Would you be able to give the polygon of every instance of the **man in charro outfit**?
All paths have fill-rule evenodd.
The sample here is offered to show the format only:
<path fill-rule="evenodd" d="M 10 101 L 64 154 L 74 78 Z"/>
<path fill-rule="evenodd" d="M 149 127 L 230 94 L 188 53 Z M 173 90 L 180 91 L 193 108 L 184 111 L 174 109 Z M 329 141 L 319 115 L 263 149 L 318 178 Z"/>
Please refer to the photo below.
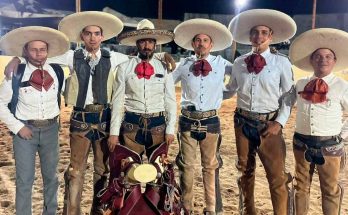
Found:
<path fill-rule="evenodd" d="M 232 42 L 232 36 L 229 30 L 225 26 L 218 22 L 206 19 L 192 19 L 184 22 L 177 26 L 174 31 L 175 35 L 175 42 L 180 46 L 189 50 L 193 50 L 195 54 L 182 60 L 179 66 L 173 73 L 174 83 L 181 81 L 182 92 L 181 99 L 181 115 L 179 119 L 179 130 L 178 137 L 180 144 L 180 148 L 176 160 L 180 173 L 180 185 L 183 192 L 182 198 L 184 206 L 188 211 L 193 212 L 193 194 L 194 168 L 196 157 L 196 149 L 199 144 L 201 155 L 201 160 L 205 198 L 205 203 L 204 214 L 213 214 L 222 212 L 222 203 L 219 182 L 219 169 L 222 165 L 222 161 L 219 154 L 219 149 L 221 141 L 221 134 L 219 118 L 217 112 L 221 105 L 223 96 L 224 84 L 224 76 L 231 73 L 232 64 L 220 56 L 213 56 L 209 52 L 222 50 L 230 46 Z"/>
<path fill-rule="evenodd" d="M 152 197 L 158 195 L 158 190 L 154 189 L 153 185 L 148 184 L 144 195 L 141 197 L 139 184 L 127 185 L 133 183 L 121 180 L 127 172 L 123 167 L 124 162 L 127 157 L 132 157 L 134 162 L 138 163 L 142 163 L 141 157 L 146 154 L 149 163 L 157 166 L 159 175 L 164 172 L 160 170 L 164 168 L 164 158 L 155 165 L 155 160 L 160 156 L 167 156 L 168 146 L 174 141 L 174 135 L 176 116 L 176 109 L 175 90 L 172 75 L 167 70 L 164 64 L 153 56 L 157 45 L 165 44 L 173 40 L 173 33 L 165 30 L 160 30 L 154 29 L 153 23 L 146 19 L 139 22 L 137 30 L 121 34 L 118 38 L 121 44 L 132 46 L 137 46 L 139 55 L 119 65 L 116 76 L 114 86 L 115 93 L 112 100 L 112 114 L 110 134 L 108 141 L 109 149 L 114 152 L 110 157 L 110 164 L 111 174 L 110 178 L 111 190 L 116 186 L 120 186 L 120 189 L 112 191 L 116 191 L 122 194 L 117 196 L 123 204 L 112 201 L 113 211 L 123 213 L 138 214 L 141 206 L 143 214 L 158 214 L 161 208 L 158 204 L 158 199 Z M 147 203 L 151 202 L 152 207 L 144 207 L 143 197 L 147 199 Z M 125 188 L 128 188 L 127 193 L 122 193 Z M 160 149 L 160 154 L 156 149 Z M 121 182 L 115 184 L 114 181 Z M 155 177 L 152 181 L 156 179 L 157 173 Z"/>
<path fill-rule="evenodd" d="M 312 76 L 301 79 L 297 81 L 295 90 L 292 91 L 291 96 L 292 103 L 297 102 L 297 109 L 295 133 L 293 139 L 293 150 L 296 162 L 295 171 L 295 214 L 307 215 L 309 208 L 309 200 L 310 188 L 315 168 L 316 168 L 319 176 L 322 201 L 322 213 L 325 215 L 337 215 L 342 214 L 340 210 L 343 197 L 343 186 L 339 184 L 339 170 L 344 168 L 345 158 L 345 153 L 343 139 L 347 139 L 348 133 L 348 122 L 343 123 L 343 111 L 348 111 L 348 83 L 342 79 L 333 74 L 333 72 L 342 70 L 348 67 L 347 57 L 348 33 L 337 29 L 327 28 L 310 30 L 298 36 L 290 47 L 289 55 L 293 64 L 304 71 L 315 72 Z"/>
<path fill-rule="evenodd" d="M 290 114 L 290 105 L 284 102 L 283 97 L 293 86 L 293 76 L 290 63 L 287 57 L 270 51 L 269 45 L 290 39 L 296 33 L 296 25 L 293 19 L 287 15 L 279 11 L 264 9 L 256 9 L 242 12 L 233 18 L 229 26 L 236 42 L 244 44 L 252 44 L 252 51 L 236 59 L 233 65 L 231 78 L 227 87 L 226 98 L 237 93 L 237 106 L 234 117 L 234 124 L 238 159 L 236 166 L 242 175 L 238 180 L 238 185 L 240 189 L 240 214 L 256 215 L 257 213 L 254 203 L 254 194 L 256 161 L 255 157 L 257 152 L 265 169 L 270 190 L 274 215 L 284 215 L 290 213 L 289 189 L 286 184 L 291 181 L 290 175 L 285 172 L 285 155 L 286 149 L 281 130 L 284 126 Z"/>
<path fill-rule="evenodd" d="M 110 104 L 113 90 L 112 87 L 116 71 L 116 66 L 128 60 L 128 56 L 117 52 L 109 51 L 100 47 L 102 41 L 112 38 L 122 31 L 123 27 L 123 23 L 116 17 L 108 13 L 96 11 L 86 11 L 72 14 L 63 18 L 59 24 L 59 30 L 65 33 L 69 38 L 71 42 L 83 42 L 85 48 L 74 51 L 70 50 L 63 55 L 48 59 L 51 62 L 57 63 L 69 66 L 70 72 L 65 91 L 65 103 L 74 107 L 71 117 L 70 124 L 70 141 L 71 155 L 70 164 L 66 172 L 65 177 L 66 188 L 65 195 L 64 214 L 81 214 L 80 204 L 88 155 L 92 145 L 94 157 L 94 163 L 93 186 L 94 190 L 91 214 L 102 214 L 99 201 L 97 197 L 98 192 L 106 186 L 109 172 L 108 161 L 109 152 L 106 141 L 109 134 L 111 115 Z M 7 69 L 6 75 L 12 72 L 11 62 Z M 160 58 L 168 59 L 168 55 L 159 54 Z"/>
<path fill-rule="evenodd" d="M 32 214 L 32 188 L 35 178 L 35 163 L 36 153 L 39 154 L 41 170 L 43 181 L 43 196 L 44 202 L 42 214 L 47 215 L 55 215 L 58 207 L 57 197 L 58 185 L 57 169 L 59 157 L 58 128 L 58 119 L 60 111 L 60 92 L 64 83 L 64 74 L 62 68 L 58 65 L 47 64 L 47 56 L 51 57 L 65 53 L 69 48 L 69 40 L 63 33 L 51 28 L 35 26 L 29 26 L 16 29 L 11 31 L 2 37 L 0 41 L 0 47 L 3 52 L 9 55 L 22 56 L 25 58 L 25 63 L 18 66 L 15 73 L 4 79 L 0 86 L 0 120 L 5 123 L 14 134 L 13 139 L 13 145 L 16 173 L 16 197 L 15 206 L 17 215 L 28 215 Z"/>

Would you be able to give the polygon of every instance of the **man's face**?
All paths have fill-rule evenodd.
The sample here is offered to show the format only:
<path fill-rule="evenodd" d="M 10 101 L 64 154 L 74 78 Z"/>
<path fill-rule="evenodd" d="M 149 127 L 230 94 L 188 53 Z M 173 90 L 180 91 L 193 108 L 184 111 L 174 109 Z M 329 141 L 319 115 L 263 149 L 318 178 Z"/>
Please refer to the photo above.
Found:
<path fill-rule="evenodd" d="M 213 42 L 209 36 L 204 34 L 199 34 L 195 36 L 192 42 L 192 46 L 196 55 L 204 57 L 208 55 L 213 46 Z"/>
<path fill-rule="evenodd" d="M 44 64 L 47 58 L 48 54 L 48 44 L 42 41 L 32 41 L 28 43 L 27 44 L 24 49 L 24 54 L 28 61 L 32 64 L 37 67 L 39 67 Z"/>
<path fill-rule="evenodd" d="M 254 26 L 250 31 L 250 41 L 253 47 L 259 47 L 262 49 L 268 48 L 268 47 L 272 40 L 272 32 L 270 28 L 266 26 Z"/>
<path fill-rule="evenodd" d="M 101 28 L 98 26 L 86 26 L 81 33 L 80 37 L 84 42 L 87 51 L 89 51 L 98 50 L 103 39 L 104 39 Z"/>
<path fill-rule="evenodd" d="M 336 59 L 335 55 L 330 49 L 322 48 L 320 49 L 318 49 L 314 52 L 313 53 L 310 58 L 310 62 L 313 68 L 316 75 L 316 76 L 323 77 L 331 73 L 336 63 Z"/>
<path fill-rule="evenodd" d="M 140 56 L 141 59 L 151 59 L 155 51 L 156 44 L 156 40 L 155 39 L 147 38 L 145 39 L 141 39 L 136 42 L 136 43 Z"/>

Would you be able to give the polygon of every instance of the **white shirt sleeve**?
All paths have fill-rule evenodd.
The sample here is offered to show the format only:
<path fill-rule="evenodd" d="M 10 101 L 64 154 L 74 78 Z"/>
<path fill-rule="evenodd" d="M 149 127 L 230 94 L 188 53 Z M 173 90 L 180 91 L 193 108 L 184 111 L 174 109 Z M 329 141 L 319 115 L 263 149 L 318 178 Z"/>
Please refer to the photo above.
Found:
<path fill-rule="evenodd" d="M 12 80 L 8 80 L 4 79 L 2 83 L 0 85 L 0 120 L 5 123 L 10 130 L 14 133 L 17 134 L 22 127 L 24 127 L 24 124 L 16 118 L 15 117 L 11 112 L 8 107 L 8 103 L 10 103 L 12 98 L 13 93 L 12 88 Z"/>
<path fill-rule="evenodd" d="M 343 124 L 342 129 L 340 135 L 343 139 L 347 141 L 348 139 L 348 119 L 346 119 Z M 347 89 L 345 93 L 344 91 L 341 102 L 343 109 L 343 111 L 348 111 L 348 91 Z"/>
<path fill-rule="evenodd" d="M 171 73 L 167 75 L 166 74 L 165 87 L 165 108 L 167 116 L 167 121 L 166 134 L 174 134 L 175 130 L 176 114 L 177 107 L 176 102 L 175 88 L 173 78 Z"/>
<path fill-rule="evenodd" d="M 288 59 L 287 59 L 282 63 L 283 67 L 281 72 L 280 81 L 280 86 L 282 94 L 282 95 L 280 99 L 280 107 L 278 115 L 275 121 L 279 122 L 282 126 L 283 127 L 284 127 L 290 115 L 292 105 L 286 102 L 285 101 L 285 97 L 289 91 L 293 88 L 294 82 L 293 77 L 292 66 Z"/>
<path fill-rule="evenodd" d="M 112 103 L 111 125 L 110 130 L 110 135 L 115 135 L 119 136 L 121 124 L 124 116 L 124 112 L 125 88 L 125 78 L 126 76 L 125 71 L 123 71 L 121 67 L 117 67 L 116 77 L 113 86 L 113 92 L 114 92 L 111 103 Z"/>

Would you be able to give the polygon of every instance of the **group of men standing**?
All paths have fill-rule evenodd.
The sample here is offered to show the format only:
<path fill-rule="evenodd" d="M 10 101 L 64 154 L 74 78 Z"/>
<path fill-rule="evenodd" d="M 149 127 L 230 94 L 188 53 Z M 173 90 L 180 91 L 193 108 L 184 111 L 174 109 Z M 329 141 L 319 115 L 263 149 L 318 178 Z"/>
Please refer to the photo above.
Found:
<path fill-rule="evenodd" d="M 23 56 L 24 60 L 16 58 L 8 65 L 6 78 L 0 86 L 0 118 L 15 135 L 13 141 L 16 164 L 16 214 L 31 214 L 31 190 L 34 179 L 35 155 L 39 153 L 44 184 L 44 205 L 43 214 L 55 214 L 57 209 L 58 120 L 61 90 L 65 98 L 65 103 L 73 106 L 70 122 L 70 164 L 65 173 L 65 187 L 64 214 L 81 214 L 80 206 L 86 163 L 91 145 L 94 153 L 93 198 L 91 214 L 104 214 L 106 209 L 116 214 L 137 214 L 140 210 L 145 214 L 191 214 L 194 209 L 193 199 L 194 169 L 197 145 L 200 149 L 205 203 L 204 214 L 223 214 L 219 177 L 219 169 L 223 165 L 219 150 L 222 138 L 218 111 L 223 100 L 237 94 L 237 106 L 234 117 L 237 154 L 236 166 L 240 173 L 238 180 L 240 195 L 239 214 L 258 215 L 254 202 L 255 170 L 257 152 L 265 169 L 270 191 L 274 214 L 280 215 L 293 214 L 293 205 L 296 214 L 308 214 L 309 194 L 314 167 L 318 169 L 322 194 L 322 208 L 325 215 L 339 214 L 343 191 L 339 183 L 339 171 L 343 166 L 345 153 L 342 140 L 348 136 L 348 124 L 342 125 L 342 113 L 348 109 L 348 83 L 331 73 L 348 66 L 344 59 L 348 52 L 343 49 L 348 42 L 348 33 L 335 29 L 316 29 L 301 34 L 290 47 L 290 58 L 293 64 L 304 70 L 315 72 L 312 77 L 298 81 L 295 86 L 289 58 L 271 49 L 270 45 L 290 39 L 296 34 L 296 24 L 289 16 L 279 11 L 264 9 L 244 11 L 232 19 L 228 28 L 220 23 L 206 19 L 194 19 L 186 21 L 177 26 L 174 31 L 157 30 L 149 20 L 139 22 L 137 29 L 120 35 L 117 40 L 122 44 L 137 47 L 138 55 L 131 58 L 122 54 L 101 49 L 101 41 L 117 36 L 123 30 L 123 24 L 117 17 L 101 12 L 82 12 L 67 16 L 59 24 L 59 31 L 35 26 L 16 29 L 5 35 L 0 42 L 1 47 L 8 55 Z M 285 143 L 281 133 L 290 115 L 291 107 L 297 102 L 296 130 L 294 136 L 294 153 L 296 162 L 294 202 L 291 187 L 292 177 L 285 169 Z M 179 150 L 176 159 L 180 175 L 180 186 L 176 186 L 172 166 L 166 158 L 169 144 L 174 142 L 176 115 L 175 83 L 181 82 L 181 113 L 178 124 L 178 134 Z M 166 54 L 155 54 L 156 45 L 168 43 L 173 40 L 184 49 L 192 50 L 194 54 L 182 60 L 177 68 Z M 233 41 L 252 46 L 252 50 L 231 63 L 220 56 L 213 56 L 210 52 L 226 49 Z M 69 40 L 73 42 L 83 42 L 86 48 L 68 52 Z M 56 63 L 67 65 L 70 70 L 70 75 L 65 83 L 60 66 Z M 145 193 L 141 194 L 140 182 L 147 183 Z M 147 156 L 150 166 L 143 164 L 143 155 Z M 228 84 L 224 84 L 225 74 L 231 77 Z"/>

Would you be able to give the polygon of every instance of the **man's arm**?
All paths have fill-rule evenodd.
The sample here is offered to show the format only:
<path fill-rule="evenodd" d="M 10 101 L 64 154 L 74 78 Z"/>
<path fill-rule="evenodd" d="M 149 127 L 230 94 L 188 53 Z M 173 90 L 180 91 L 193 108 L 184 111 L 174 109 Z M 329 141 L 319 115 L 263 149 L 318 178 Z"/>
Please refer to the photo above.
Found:
<path fill-rule="evenodd" d="M 294 81 L 293 77 L 292 66 L 290 62 L 286 59 L 282 64 L 282 70 L 280 76 L 280 86 L 282 94 L 279 101 L 280 105 L 280 107 L 278 115 L 275 121 L 279 122 L 282 127 L 284 127 L 290 115 L 291 109 L 293 104 L 289 103 L 286 97 L 290 92 L 290 90 L 294 89 Z"/>
<path fill-rule="evenodd" d="M 340 135 L 341 136 L 343 140 L 348 141 L 348 119 L 346 119 L 343 124 Z M 348 88 L 343 94 L 343 95 L 342 99 L 341 104 L 343 108 L 343 110 L 347 112 L 348 110 Z"/>
<path fill-rule="evenodd" d="M 54 63 L 59 64 L 65 66 L 69 66 L 71 69 L 73 66 L 73 57 L 74 51 L 70 50 L 68 51 L 62 55 L 50 58 L 47 59 L 47 63 Z M 4 72 L 6 79 L 11 79 L 13 74 L 15 74 L 20 63 L 26 63 L 26 59 L 22 57 L 13 57 L 6 66 Z"/>
<path fill-rule="evenodd" d="M 12 80 L 10 80 L 4 79 L 2 83 L 0 85 L 0 121 L 4 122 L 11 131 L 15 134 L 17 134 L 24 126 L 24 124 L 16 118 L 15 117 L 11 112 L 8 107 L 8 105 L 11 101 L 12 95 L 13 95 L 12 86 Z"/>
<path fill-rule="evenodd" d="M 176 101 L 175 88 L 172 76 L 172 74 L 168 74 L 167 76 L 166 74 L 165 85 L 165 109 L 167 116 L 167 121 L 166 134 L 170 134 L 174 135 L 175 129 L 176 116 L 177 106 Z"/>
<path fill-rule="evenodd" d="M 232 73 L 237 70 L 237 65 L 235 64 L 227 65 L 225 68 L 225 74 L 229 76 L 230 76 L 229 79 L 228 83 L 225 85 L 224 89 L 225 89 L 223 93 L 223 99 L 228 99 L 232 97 L 236 94 L 238 87 L 236 77 L 236 75 Z"/>
<path fill-rule="evenodd" d="M 121 125 L 124 114 L 124 110 L 125 90 L 125 73 L 120 66 L 117 69 L 115 80 L 113 86 L 113 95 L 111 103 L 112 105 L 112 110 L 110 126 L 110 136 L 108 139 L 108 146 L 110 151 L 112 152 L 117 144 L 119 144 L 119 140 L 120 130 Z"/>

